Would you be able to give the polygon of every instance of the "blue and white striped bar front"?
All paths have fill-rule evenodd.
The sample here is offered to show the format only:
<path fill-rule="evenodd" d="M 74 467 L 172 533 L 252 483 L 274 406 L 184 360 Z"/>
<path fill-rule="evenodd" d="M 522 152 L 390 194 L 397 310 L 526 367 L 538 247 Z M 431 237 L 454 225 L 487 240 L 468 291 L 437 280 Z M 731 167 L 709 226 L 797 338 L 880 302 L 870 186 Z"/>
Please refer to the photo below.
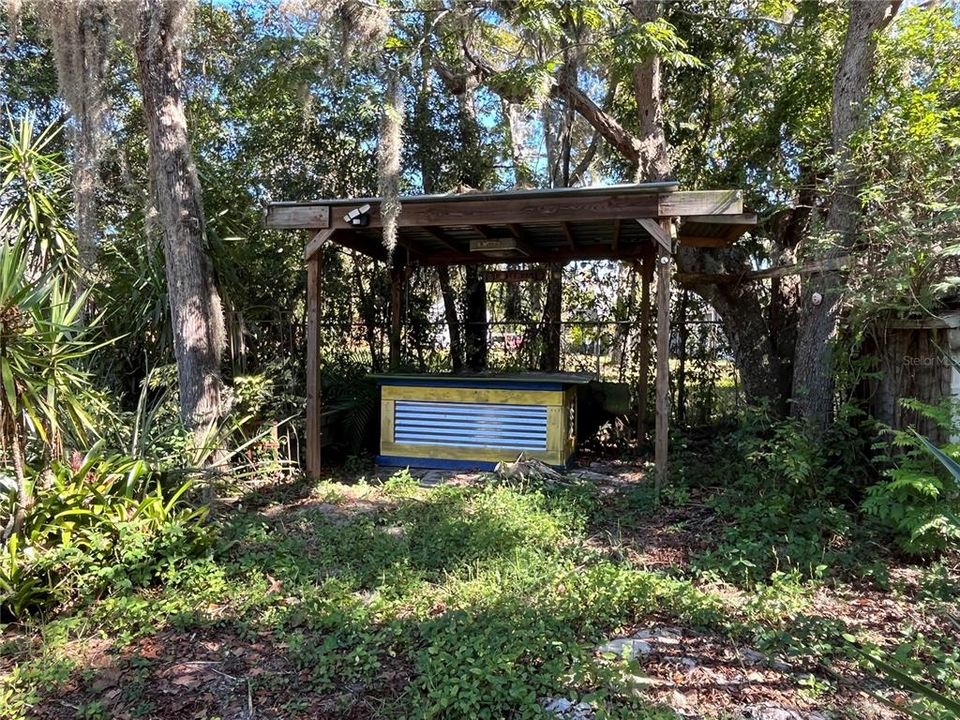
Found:
<path fill-rule="evenodd" d="M 547 445 L 547 407 L 536 405 L 459 403 L 397 400 L 395 404 L 394 438 L 397 443 L 412 445 L 424 445 L 458 447 L 504 448 L 545 452 Z"/>

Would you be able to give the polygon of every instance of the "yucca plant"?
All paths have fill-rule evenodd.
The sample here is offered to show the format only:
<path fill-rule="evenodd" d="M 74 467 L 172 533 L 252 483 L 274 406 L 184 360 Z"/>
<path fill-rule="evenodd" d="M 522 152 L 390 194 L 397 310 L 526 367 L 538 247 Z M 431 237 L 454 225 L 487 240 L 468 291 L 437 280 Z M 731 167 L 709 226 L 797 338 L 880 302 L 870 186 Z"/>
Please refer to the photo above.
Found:
<path fill-rule="evenodd" d="M 0 141 L 0 239 L 6 243 L 17 240 L 26 245 L 35 267 L 45 268 L 57 264 L 73 267 L 77 252 L 74 236 L 65 220 L 70 216 L 68 188 L 68 171 L 52 147 L 59 133 L 59 127 L 55 124 L 37 132 L 31 116 L 26 116 L 18 121 L 8 118 L 9 132 Z"/>
<path fill-rule="evenodd" d="M 89 377 L 82 367 L 82 360 L 97 347 L 85 338 L 86 332 L 78 319 L 87 295 L 71 296 L 68 281 L 53 268 L 38 273 L 31 269 L 32 254 L 22 239 L 0 245 L 0 382 L 0 446 L 11 462 L 17 486 L 17 503 L 4 531 L 6 537 L 19 528 L 31 498 L 31 487 L 25 469 L 29 438 L 40 440 L 40 456 L 48 458 L 63 456 L 64 434 L 81 441 L 94 427 L 83 401 Z"/>

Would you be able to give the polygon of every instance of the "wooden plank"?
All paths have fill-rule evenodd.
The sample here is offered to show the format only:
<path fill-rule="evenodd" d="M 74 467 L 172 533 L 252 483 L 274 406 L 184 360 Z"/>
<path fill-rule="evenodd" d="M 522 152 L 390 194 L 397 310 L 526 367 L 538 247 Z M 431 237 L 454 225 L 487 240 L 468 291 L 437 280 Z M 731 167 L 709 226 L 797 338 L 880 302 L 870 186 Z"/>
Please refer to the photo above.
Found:
<path fill-rule="evenodd" d="M 485 238 L 490 239 L 495 238 L 499 236 L 493 229 L 487 226 L 483 225 L 473 225 L 469 226 Z"/>
<path fill-rule="evenodd" d="M 637 436 L 638 442 L 642 442 L 646 435 L 646 418 L 649 388 L 650 343 L 651 321 L 650 286 L 653 278 L 654 257 L 648 254 L 642 258 L 639 270 L 641 277 L 640 321 L 640 344 L 638 382 L 638 409 Z"/>
<path fill-rule="evenodd" d="M 419 261 L 428 255 L 427 251 L 411 239 L 403 236 L 398 232 L 396 236 L 396 244 L 408 252 L 409 256 Z"/>
<path fill-rule="evenodd" d="M 575 249 L 577 244 L 576 239 L 573 233 L 570 223 L 564 221 L 560 223 L 564 235 L 571 250 Z"/>
<path fill-rule="evenodd" d="M 613 223 L 612 248 L 615 252 L 617 250 L 619 245 L 621 233 L 621 228 L 622 222 L 620 218 L 616 218 Z"/>
<path fill-rule="evenodd" d="M 717 215 L 743 215 L 742 191 L 736 190 L 712 190 L 710 191 L 680 191 L 669 193 L 663 193 L 659 194 L 658 212 L 639 214 L 635 217 L 647 216 L 657 216 L 662 217 L 675 216 L 710 216 L 709 219 L 701 217 L 700 222 L 714 222 Z"/>
<path fill-rule="evenodd" d="M 681 234 L 679 238 L 679 244 L 690 247 L 726 247 L 732 244 L 735 240 L 725 236 L 716 237 L 704 236 L 691 236 Z"/>
<path fill-rule="evenodd" d="M 268 207 L 264 226 L 270 229 L 305 229 L 318 230 L 330 227 L 330 206 L 326 205 L 296 204 L 283 205 L 273 204 Z"/>
<path fill-rule="evenodd" d="M 443 387 L 386 386 L 381 387 L 381 399 L 444 402 L 542 405 L 543 406 L 563 405 L 563 391 L 501 390 L 477 388 Z"/>
<path fill-rule="evenodd" d="M 516 241 L 516 249 L 526 255 L 530 255 L 533 251 L 530 243 L 530 239 L 529 235 L 521 225 L 517 223 L 509 223 L 508 227 Z"/>
<path fill-rule="evenodd" d="M 659 215 L 658 194 L 621 194 L 614 192 L 609 195 L 581 197 L 564 196 L 539 198 L 516 197 L 497 199 L 470 199 L 470 195 L 460 200 L 449 200 L 433 203 L 421 202 L 404 205 L 397 222 L 398 227 L 479 227 L 492 225 L 527 224 L 556 224 L 560 222 L 587 222 L 620 218 L 655 217 Z M 354 228 L 341 218 L 351 208 L 338 206 L 330 219 L 330 227 L 345 229 Z M 374 202 L 369 213 L 369 228 L 383 227 L 379 203 Z M 700 213 L 707 212 L 702 204 Z"/>
<path fill-rule="evenodd" d="M 734 225 L 742 225 L 750 227 L 757 225 L 757 215 L 753 213 L 742 213 L 738 214 L 704 215 L 687 216 L 683 218 L 683 222 L 696 223 Z"/>
<path fill-rule="evenodd" d="M 692 216 L 702 222 L 715 221 L 717 216 L 741 215 L 739 222 L 749 222 L 750 214 L 743 214 L 742 193 L 736 190 L 688 191 L 638 194 L 613 190 L 609 194 L 584 196 L 560 195 L 555 197 L 493 196 L 466 196 L 461 199 L 405 204 L 398 220 L 398 227 L 421 226 L 463 226 L 504 225 L 518 222 L 544 224 L 555 224 L 559 222 L 585 222 L 643 217 Z M 318 230 L 327 228 L 352 229 L 356 228 L 343 218 L 353 207 L 290 203 L 269 205 L 265 226 L 274 229 L 307 229 Z M 382 227 L 379 202 L 370 202 L 369 227 Z"/>
<path fill-rule="evenodd" d="M 381 242 L 368 239 L 361 236 L 354 230 L 339 231 L 334 238 L 336 243 L 372 258 L 386 262 L 391 259 L 388 252 Z"/>
<path fill-rule="evenodd" d="M 554 249 L 532 249 L 530 254 L 521 256 L 507 252 L 501 255 L 475 253 L 471 255 L 453 254 L 432 254 L 419 260 L 422 266 L 454 265 L 488 265 L 500 262 L 507 263 L 530 263 L 534 262 L 559 263 L 576 260 L 628 260 L 641 258 L 650 244 L 644 243 L 623 247 L 616 252 L 608 245 L 585 246 L 580 244 L 574 252 L 565 246 Z"/>
<path fill-rule="evenodd" d="M 316 233 L 306 245 L 304 251 L 304 259 L 308 261 L 329 241 L 333 238 L 337 231 L 332 229 L 326 229 Z"/>
<path fill-rule="evenodd" d="M 319 318 L 321 295 L 321 262 L 322 254 L 316 254 L 307 262 L 307 293 L 306 312 L 307 316 L 306 409 L 306 447 L 305 470 L 310 478 L 319 479 L 321 470 L 321 426 L 322 392 L 320 375 L 321 371 L 319 353 Z"/>
<path fill-rule="evenodd" d="M 802 276 L 825 271 L 846 269 L 855 261 L 852 256 L 838 257 L 798 264 L 794 264 L 735 274 L 725 273 L 677 273 L 676 277 L 679 282 L 688 283 L 717 284 L 734 284 L 742 282 L 778 278 L 789 276 Z"/>
<path fill-rule="evenodd" d="M 566 437 L 565 429 L 566 423 L 563 419 L 567 413 L 567 409 L 566 405 L 548 407 L 547 412 L 547 436 L 546 445 L 548 453 L 558 458 L 563 456 Z"/>
<path fill-rule="evenodd" d="M 432 237 L 445 247 L 448 250 L 452 252 L 461 252 L 460 248 L 457 247 L 452 238 L 451 238 L 444 233 L 442 229 L 429 226 L 423 226 L 420 229 Z"/>
<path fill-rule="evenodd" d="M 672 270 L 672 254 L 661 248 L 658 254 L 656 271 L 657 281 L 657 363 L 655 383 L 656 422 L 655 433 L 655 488 L 657 496 L 667 480 L 669 471 L 668 463 L 669 403 L 669 352 L 670 330 L 670 282 Z M 665 232 L 669 232 L 669 218 L 662 221 Z"/>
<path fill-rule="evenodd" d="M 637 218 L 636 220 L 667 253 L 672 253 L 672 241 L 669 227 L 665 228 L 656 220 L 649 218 Z"/>
<path fill-rule="evenodd" d="M 383 442 L 393 443 L 395 439 L 395 400 L 381 400 L 381 451 Z"/>
<path fill-rule="evenodd" d="M 445 459 L 484 462 L 514 462 L 522 452 L 525 458 L 536 459 L 551 465 L 563 465 L 567 457 L 561 457 L 559 453 L 548 451 L 535 451 L 506 448 L 475 448 L 406 444 L 383 442 L 381 446 L 381 454 L 403 457 L 430 459 Z"/>

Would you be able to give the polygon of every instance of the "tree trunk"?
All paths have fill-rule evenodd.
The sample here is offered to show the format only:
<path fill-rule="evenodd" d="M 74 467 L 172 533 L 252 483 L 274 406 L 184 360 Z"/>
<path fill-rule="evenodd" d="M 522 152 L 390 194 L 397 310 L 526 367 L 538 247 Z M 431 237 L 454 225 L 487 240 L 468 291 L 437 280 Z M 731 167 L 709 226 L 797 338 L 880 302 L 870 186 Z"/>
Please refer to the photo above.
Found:
<path fill-rule="evenodd" d="M 181 414 L 184 422 L 200 439 L 221 414 L 220 358 L 225 343 L 221 302 L 211 262 L 205 247 L 206 238 L 200 186 L 189 144 L 183 100 L 181 75 L 182 53 L 178 34 L 182 32 L 187 3 L 158 0 L 142 0 L 138 3 L 135 48 L 138 81 L 141 89 L 147 126 L 150 171 L 157 223 L 162 232 L 165 265 L 179 383 Z"/>
<path fill-rule="evenodd" d="M 638 160 L 637 181 L 661 181 L 669 178 L 673 171 L 668 155 L 663 123 L 663 107 L 661 91 L 661 64 L 659 56 L 654 55 L 644 62 L 637 65 L 634 71 L 634 88 L 638 106 L 640 125 L 640 136 L 638 140 Z M 639 23 L 655 22 L 659 15 L 659 0 L 634 0 L 633 12 Z"/>
<path fill-rule="evenodd" d="M 836 161 L 836 178 L 826 222 L 827 240 L 814 250 L 811 259 L 822 260 L 848 253 L 855 243 L 860 210 L 859 193 L 861 182 L 852 161 L 850 142 L 855 133 L 863 128 L 868 118 L 864 105 L 868 97 L 870 79 L 876 60 L 877 35 L 891 20 L 899 5 L 899 0 L 851 0 L 848 26 L 839 66 L 834 78 L 832 106 L 832 143 Z M 816 429 L 823 429 L 830 420 L 833 398 L 832 344 L 836 335 L 843 300 L 844 280 L 841 272 L 833 270 L 811 276 L 804 284 L 801 300 L 793 383 L 794 412 Z"/>
<path fill-rule="evenodd" d="M 545 266 L 548 270 L 548 278 L 542 323 L 544 340 L 541 352 L 539 365 L 541 370 L 549 372 L 559 372 L 561 362 L 562 282 L 563 264 L 551 264 Z"/>
<path fill-rule="evenodd" d="M 448 266 L 437 266 L 437 272 L 444 308 L 444 312 L 450 338 L 450 352 L 452 368 L 456 374 L 462 371 L 464 362 L 460 323 L 457 312 L 456 297 L 451 284 Z"/>
<path fill-rule="evenodd" d="M 479 266 L 466 266 L 465 331 L 465 349 L 466 365 L 470 370 L 479 371 L 486 369 L 487 363 L 487 324 L 486 287 Z"/>
<path fill-rule="evenodd" d="M 775 351 L 755 282 L 728 284 L 685 282 L 683 286 L 695 292 L 718 312 L 742 382 L 747 404 L 776 401 L 778 385 L 771 359 Z M 723 250 L 709 250 L 681 247 L 677 255 L 677 264 L 684 274 L 712 274 L 726 267 L 728 262 L 736 267 L 746 265 L 745 251 L 734 248 Z"/>

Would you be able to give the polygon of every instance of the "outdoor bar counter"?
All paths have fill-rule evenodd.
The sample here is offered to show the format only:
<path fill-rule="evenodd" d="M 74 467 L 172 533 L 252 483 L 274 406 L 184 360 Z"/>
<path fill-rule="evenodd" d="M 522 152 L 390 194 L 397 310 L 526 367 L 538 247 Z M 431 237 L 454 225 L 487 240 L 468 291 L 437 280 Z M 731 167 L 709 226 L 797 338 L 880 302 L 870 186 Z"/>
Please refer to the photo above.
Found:
<path fill-rule="evenodd" d="M 455 375 L 447 374 L 373 374 L 378 383 L 381 401 L 381 427 L 379 465 L 450 469 L 492 469 L 501 461 L 514 462 L 520 454 L 559 467 L 567 465 L 576 448 L 576 421 L 577 387 L 588 384 L 593 376 L 586 374 L 560 373 L 520 373 L 512 374 Z"/>

